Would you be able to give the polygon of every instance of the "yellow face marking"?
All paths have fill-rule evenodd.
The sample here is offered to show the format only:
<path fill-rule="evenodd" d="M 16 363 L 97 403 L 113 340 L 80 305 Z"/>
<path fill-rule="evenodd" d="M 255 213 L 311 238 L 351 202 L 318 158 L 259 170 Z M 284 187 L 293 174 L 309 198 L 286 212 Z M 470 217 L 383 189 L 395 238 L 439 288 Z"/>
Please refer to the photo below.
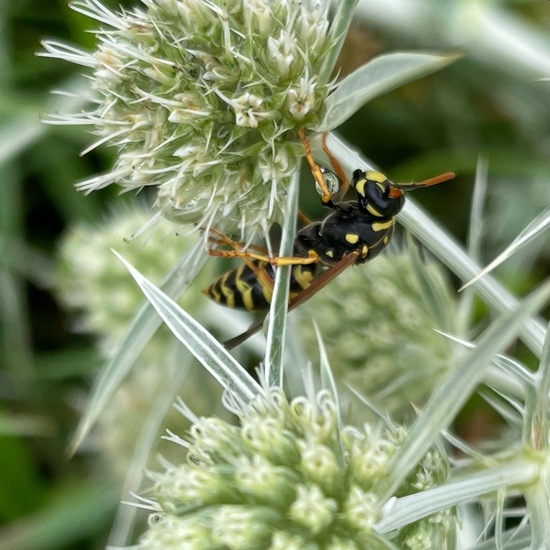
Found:
<path fill-rule="evenodd" d="M 390 220 L 385 222 L 376 222 L 372 224 L 372 229 L 376 232 L 386 230 L 390 228 L 394 223 L 393 219 Z"/>
<path fill-rule="evenodd" d="M 390 239 L 391 238 L 387 235 L 383 238 L 383 242 L 386 246 L 387 245 Z"/>
<path fill-rule="evenodd" d="M 304 290 L 309 287 L 313 278 L 313 275 L 311 271 L 302 269 L 301 266 L 297 266 L 293 271 L 293 276 L 296 281 L 300 286 Z"/>
<path fill-rule="evenodd" d="M 333 258 L 334 255 L 333 250 L 327 250 L 326 252 L 325 250 L 325 255 L 331 258 Z"/>
<path fill-rule="evenodd" d="M 365 193 L 364 188 L 367 180 L 363 178 L 362 179 L 358 181 L 355 185 L 355 190 L 356 188 L 357 193 L 363 197 L 365 196 Z"/>
<path fill-rule="evenodd" d="M 361 251 L 362 256 L 365 257 L 366 257 L 369 251 L 369 250 L 368 246 L 364 245 Z"/>
<path fill-rule="evenodd" d="M 365 195 L 365 186 L 368 180 L 369 181 L 373 182 L 378 186 L 382 192 L 385 192 L 386 188 L 384 184 L 387 180 L 386 176 L 380 172 L 372 171 L 365 172 L 365 177 L 358 181 L 355 185 L 356 190 L 363 198 Z"/>
<path fill-rule="evenodd" d="M 379 172 L 375 171 L 367 171 L 366 174 L 366 178 L 369 180 L 379 183 L 384 183 L 387 179 L 387 177 L 383 174 Z"/>
<path fill-rule="evenodd" d="M 348 243 L 352 244 L 356 244 L 358 242 L 359 238 L 360 237 L 356 234 L 349 233 L 345 235 L 345 239 Z"/>
<path fill-rule="evenodd" d="M 383 215 L 377 210 L 369 203 L 368 205 L 367 203 L 367 211 L 371 214 L 376 217 L 383 217 Z"/>

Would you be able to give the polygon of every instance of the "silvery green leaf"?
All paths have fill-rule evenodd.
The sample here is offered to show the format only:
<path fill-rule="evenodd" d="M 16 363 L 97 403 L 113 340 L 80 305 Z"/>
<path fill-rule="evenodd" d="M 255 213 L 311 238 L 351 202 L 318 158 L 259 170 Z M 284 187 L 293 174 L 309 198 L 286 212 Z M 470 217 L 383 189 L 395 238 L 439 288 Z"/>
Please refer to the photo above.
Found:
<path fill-rule="evenodd" d="M 267 333 L 267 344 L 264 362 L 267 373 L 266 379 L 270 387 L 282 387 L 283 377 L 284 342 L 286 330 L 286 319 L 288 307 L 291 266 L 278 267 L 275 278 L 273 294 Z M 280 251 L 281 256 L 292 256 L 293 252 L 296 221 L 295 214 L 298 208 L 299 175 L 296 171 L 292 177 L 287 198 L 285 221 L 282 228 L 283 232 Z"/>
<path fill-rule="evenodd" d="M 439 226 L 416 204 L 412 198 L 408 197 L 405 206 L 398 216 L 398 221 L 417 239 L 444 264 L 462 280 L 466 281 L 474 277 L 480 270 L 479 266 L 463 249 L 455 239 Z M 518 299 L 490 275 L 476 282 L 475 290 L 482 299 L 494 310 L 501 313 L 508 311 L 518 305 Z M 332 153 L 336 155 L 346 172 L 350 173 L 357 168 L 368 169 L 375 169 L 372 164 L 362 157 L 341 138 L 332 132 L 327 143 Z M 521 337 L 525 344 L 539 357 L 542 352 L 546 330 L 546 326 L 536 318 L 526 318 L 521 333 Z"/>
<path fill-rule="evenodd" d="M 412 466 L 420 461 L 441 432 L 449 426 L 466 401 L 470 398 L 494 358 L 518 335 L 525 320 L 546 303 L 550 296 L 550 282 L 547 282 L 528 295 L 514 308 L 502 315 L 489 326 L 480 337 L 477 347 L 471 350 L 465 355 L 456 369 L 450 371 L 427 403 L 421 415 L 412 426 L 406 440 L 396 452 L 389 466 L 388 487 L 388 495 L 403 482 Z"/>
<path fill-rule="evenodd" d="M 531 241 L 543 233 L 550 225 L 550 207 L 548 207 L 532 221 L 526 227 L 506 249 L 502 252 L 471 280 L 463 286 L 461 290 L 471 285 L 503 263 L 516 252 L 525 246 Z"/>
<path fill-rule="evenodd" d="M 222 386 L 225 390 L 229 391 L 245 404 L 255 396 L 264 392 L 257 383 L 247 372 L 208 331 L 188 314 L 176 303 L 149 281 L 119 255 L 115 252 L 118 258 L 123 262 L 138 285 L 164 322 L 171 331 Z"/>
<path fill-rule="evenodd" d="M 105 364 L 96 380 L 92 394 L 69 446 L 70 453 L 77 449 L 88 434 L 125 377 L 130 371 L 138 357 L 161 324 L 160 320 L 149 303 L 145 303 L 135 315 L 128 329 L 120 346 L 110 361 Z M 197 262 L 197 252 L 203 244 L 199 241 L 182 259 L 168 276 L 163 287 L 167 293 L 173 296 L 180 296 L 186 287 L 203 265 L 206 258 L 200 257 Z"/>
<path fill-rule="evenodd" d="M 436 71 L 457 60 L 458 55 L 406 52 L 396 52 L 376 57 L 355 71 L 339 83 L 337 88 L 325 101 L 326 113 L 318 128 L 319 131 L 329 131 L 340 125 L 348 119 L 361 107 L 372 99 L 411 81 Z"/>
<path fill-rule="evenodd" d="M 343 44 L 352 21 L 358 0 L 340 0 L 335 3 L 335 11 L 329 32 L 329 36 L 331 41 L 336 44 L 328 53 L 319 72 L 319 76 L 320 82 L 324 83 L 328 82 L 333 71 Z"/>
<path fill-rule="evenodd" d="M 471 473 L 460 478 L 454 479 L 442 485 L 389 501 L 387 508 L 383 510 L 381 519 L 375 527 L 378 532 L 383 533 L 398 529 L 415 522 L 422 518 L 439 511 L 473 499 L 482 495 L 494 492 L 501 488 L 506 488 L 515 483 L 519 484 L 532 482 L 537 476 L 537 470 L 536 463 L 517 459 L 476 473 Z"/>

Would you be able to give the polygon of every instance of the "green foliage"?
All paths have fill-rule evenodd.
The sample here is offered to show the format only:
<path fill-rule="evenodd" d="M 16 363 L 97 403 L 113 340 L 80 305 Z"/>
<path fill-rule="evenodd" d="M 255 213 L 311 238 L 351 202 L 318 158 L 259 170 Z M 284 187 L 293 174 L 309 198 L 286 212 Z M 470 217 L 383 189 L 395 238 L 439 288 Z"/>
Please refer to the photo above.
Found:
<path fill-rule="evenodd" d="M 506 249 L 526 227 L 501 266 L 466 290 L 486 305 L 482 311 L 473 311 L 473 300 L 461 302 L 463 318 L 469 323 L 462 339 L 483 336 L 455 376 L 470 376 L 471 387 L 458 388 L 450 374 L 429 408 L 440 420 L 437 425 L 422 416 L 415 427 L 418 447 L 403 446 L 391 481 L 398 485 L 405 473 L 401 466 L 424 454 L 442 427 L 448 427 L 457 411 L 444 408 L 448 395 L 459 409 L 483 380 L 490 383 L 488 402 L 508 420 L 515 416 L 513 443 L 522 442 L 532 451 L 506 455 L 511 450 L 500 441 L 503 470 L 485 469 L 478 453 L 478 477 L 426 495 L 427 506 L 445 507 L 459 485 L 473 498 L 482 490 L 503 490 L 502 474 L 517 472 L 517 464 L 528 465 L 514 483 L 532 483 L 539 450 L 546 448 L 535 436 L 547 431 L 548 339 L 543 351 L 545 329 L 539 321 L 530 318 L 520 327 L 520 317 L 532 303 L 514 298 L 519 289 L 531 289 L 548 276 L 548 154 L 550 105 L 548 83 L 539 79 L 550 77 L 550 45 L 545 24 L 550 16 L 550 3 L 482 3 L 417 0 L 403 10 L 384 11 L 383 7 L 402 2 L 359 2 L 360 29 L 353 29 L 341 52 L 344 63 L 358 55 L 360 66 L 376 53 L 419 49 L 461 54 L 461 59 L 438 73 L 374 99 L 348 119 L 345 98 L 333 97 L 342 109 L 331 127 L 347 119 L 339 131 L 354 147 L 329 139 L 329 146 L 349 172 L 365 162 L 352 151 L 357 147 L 395 181 L 417 181 L 449 169 L 458 173 L 456 181 L 417 195 L 429 214 L 410 203 L 399 220 L 453 273 L 459 287 L 475 275 L 475 260 L 484 265 Z M 66 40 L 92 51 L 95 41 L 90 20 L 68 9 L 65 2 L 4 2 L 0 9 L 0 357 L 1 416 L 0 539 L 6 548 L 47 549 L 95 548 L 105 543 L 120 497 L 120 481 L 112 481 L 96 470 L 97 460 L 84 453 L 68 461 L 65 452 L 83 411 L 87 411 L 76 437 L 83 439 L 161 321 L 150 305 L 143 308 L 129 328 L 125 342 L 98 382 L 95 378 L 102 362 L 91 338 L 72 333 L 70 316 L 55 296 L 53 286 L 58 240 L 65 229 L 77 222 L 102 220 L 116 192 L 106 188 L 87 197 L 75 191 L 73 184 L 110 169 L 114 159 L 102 147 L 81 158 L 79 154 L 93 138 L 79 128 L 41 125 L 40 117 L 72 104 L 72 111 L 82 110 L 88 84 L 70 64 L 34 57 L 43 38 Z M 493 537 L 477 548 L 499 548 L 511 538 L 509 548 L 524 548 L 545 538 L 547 495 L 533 484 L 523 496 L 539 514 L 533 517 L 534 538 L 522 528 L 515 539 L 498 520 Z M 467 236 L 472 184 L 480 155 L 487 161 L 487 190 L 472 248 L 479 252 L 470 255 L 439 230 L 443 224 L 465 243 Z M 529 350 L 521 356 L 530 369 L 541 368 L 539 381 L 516 359 L 502 358 L 489 367 L 485 359 L 501 351 L 517 330 Z M 405 517 L 413 517 L 418 507 L 401 498 L 381 528 L 391 530 Z M 299 207 L 315 218 L 323 216 L 316 193 L 306 190 L 300 197 Z M 172 304 L 141 280 L 174 323 L 182 322 Z M 171 297 L 179 294 L 186 281 L 176 269 L 163 288 Z M 242 322 L 237 314 L 219 314 L 229 337 L 239 332 Z M 280 348 L 270 350 L 267 363 L 275 365 L 270 381 L 280 381 L 279 366 L 285 362 Z M 289 336 L 297 371 L 306 363 L 299 360 L 300 341 Z M 473 431 L 477 411 L 464 406 L 465 424 Z M 77 98 L 49 94 L 51 89 L 73 90 Z M 86 396 L 94 380 L 100 390 L 89 404 Z M 342 31 L 348 27 L 348 12 L 339 19 Z M 272 328 L 280 340 L 269 342 L 282 346 L 281 328 Z M 502 517 L 503 509 L 494 504 L 494 517 Z M 275 302 L 284 311 L 284 296 Z M 354 2 L 341 3 L 349 12 Z M 285 327 L 283 312 L 276 321 Z M 354 100 L 352 111 L 364 101 Z M 117 1 L 103 3 L 116 9 Z"/>

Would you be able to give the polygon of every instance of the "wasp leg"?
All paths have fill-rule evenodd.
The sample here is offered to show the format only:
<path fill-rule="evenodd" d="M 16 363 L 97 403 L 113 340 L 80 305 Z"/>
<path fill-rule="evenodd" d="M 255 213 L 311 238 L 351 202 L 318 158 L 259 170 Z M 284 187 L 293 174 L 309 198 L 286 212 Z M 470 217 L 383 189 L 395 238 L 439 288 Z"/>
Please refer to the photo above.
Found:
<path fill-rule="evenodd" d="M 302 128 L 298 128 L 297 131 L 299 137 L 303 144 L 305 157 L 310 166 L 312 174 L 316 182 L 319 186 L 322 192 L 322 203 L 330 203 L 332 196 L 329 190 L 322 172 L 320 168 L 314 160 L 311 148 L 309 141 Z"/>
<path fill-rule="evenodd" d="M 211 256 L 229 258 L 242 258 L 245 263 L 258 279 L 262 281 L 269 288 L 273 289 L 274 285 L 273 279 L 263 266 L 258 264 L 257 261 L 276 266 L 303 265 L 313 264 L 319 261 L 319 255 L 313 250 L 308 250 L 308 257 L 270 257 L 266 254 L 262 254 L 242 249 L 242 245 L 219 232 L 214 230 L 218 242 L 230 247 L 232 250 L 221 250 L 209 248 L 208 253 Z"/>
<path fill-rule="evenodd" d="M 259 268 L 250 260 L 256 260 L 277 266 L 296 265 L 305 265 L 315 263 L 319 261 L 319 255 L 313 250 L 309 250 L 307 257 L 298 256 L 286 257 L 279 256 L 271 257 L 267 255 L 267 250 L 251 245 L 248 248 L 256 249 L 263 253 L 252 252 L 243 249 L 242 243 L 238 243 L 222 233 L 214 229 L 209 230 L 214 234 L 214 239 L 216 243 L 228 246 L 232 250 L 221 250 L 209 248 L 208 255 L 227 258 L 233 258 L 237 257 L 242 258 L 253 271 Z"/>
<path fill-rule="evenodd" d="M 253 252 L 246 251 L 241 249 L 225 250 L 210 249 L 208 252 L 210 256 L 215 256 L 227 258 L 233 258 L 237 257 L 242 258 L 246 263 L 247 260 L 256 260 L 277 266 L 300 265 L 306 265 L 318 262 L 319 260 L 319 255 L 313 250 L 308 251 L 308 257 L 293 256 L 289 257 L 279 256 L 271 257 Z"/>
<path fill-rule="evenodd" d="M 339 197 L 344 197 L 349 188 L 350 184 L 348 179 L 343 168 L 340 163 L 332 153 L 327 145 L 328 132 L 323 132 L 321 139 L 321 145 L 324 152 L 328 158 L 332 168 L 334 172 L 338 177 L 342 183 L 342 184 L 338 192 Z"/>
<path fill-rule="evenodd" d="M 219 231 L 213 228 L 210 228 L 208 238 L 209 242 L 219 245 L 225 245 L 237 250 L 243 250 L 243 244 L 235 241 Z M 265 248 L 256 245 L 250 244 L 247 247 L 254 250 L 259 252 L 267 256 L 268 252 Z"/>
<path fill-rule="evenodd" d="M 308 218 L 304 213 L 299 210 L 298 210 L 297 214 L 298 218 L 304 225 L 308 225 L 312 223 L 312 220 Z"/>
<path fill-rule="evenodd" d="M 314 263 L 317 263 L 320 259 L 319 255 L 313 250 L 309 250 L 307 257 L 294 256 L 292 257 L 276 257 L 269 259 L 269 263 L 273 265 L 279 266 L 298 265 L 306 265 Z"/>
<path fill-rule="evenodd" d="M 257 279 L 263 282 L 268 288 L 273 289 L 274 285 L 273 279 L 263 266 L 257 264 L 254 260 L 264 261 L 269 263 L 271 259 L 267 254 L 267 250 L 253 245 L 249 245 L 250 248 L 263 252 L 263 254 L 258 254 L 242 250 L 242 244 L 237 242 L 220 232 L 211 228 L 210 231 L 215 236 L 208 238 L 218 244 L 229 246 L 233 250 L 226 250 L 208 249 L 209 256 L 215 256 L 228 258 L 241 257 L 249 269 L 253 272 Z"/>
<path fill-rule="evenodd" d="M 208 254 L 211 256 L 227 258 L 242 258 L 246 263 L 246 260 L 256 260 L 265 262 L 270 263 L 272 259 L 266 255 L 254 252 L 250 252 L 245 250 L 240 249 L 232 250 L 221 250 L 212 248 L 208 250 Z"/>

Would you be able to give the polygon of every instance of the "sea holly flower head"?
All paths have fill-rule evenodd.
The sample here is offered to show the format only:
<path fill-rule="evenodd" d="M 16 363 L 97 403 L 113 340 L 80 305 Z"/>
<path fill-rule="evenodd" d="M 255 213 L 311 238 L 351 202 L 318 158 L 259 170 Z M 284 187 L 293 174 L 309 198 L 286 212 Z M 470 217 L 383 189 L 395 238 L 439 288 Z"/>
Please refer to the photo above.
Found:
<path fill-rule="evenodd" d="M 71 3 L 72 8 L 100 22 L 102 27 L 97 32 L 97 50 L 90 54 L 56 42 L 45 42 L 46 55 L 65 59 L 92 68 L 92 87 L 95 95 L 92 109 L 76 115 L 54 115 L 49 122 L 92 124 L 98 137 L 96 145 L 105 143 L 119 150 L 112 171 L 79 184 L 80 190 L 91 191 L 115 183 L 130 191 L 151 185 L 157 188 L 157 206 L 165 216 L 179 222 L 193 222 L 207 228 L 213 223 L 227 231 L 252 232 L 280 219 L 290 175 L 297 169 L 304 151 L 295 131 L 298 127 L 308 129 L 318 125 L 324 102 L 331 84 L 318 76 L 323 62 L 336 41 L 329 36 L 328 3 L 315 0 L 231 0 L 142 0 L 142 8 L 112 13 L 97 0 L 83 0 Z"/>
<path fill-rule="evenodd" d="M 394 53 L 371 61 L 335 85 L 330 79 L 342 44 L 351 21 L 357 0 L 343 0 L 335 4 L 325 0 L 141 0 L 142 6 L 113 13 L 96 0 L 76 0 L 70 7 L 99 22 L 96 51 L 91 53 L 54 41 L 44 41 L 45 52 L 40 55 L 67 60 L 90 69 L 93 95 L 91 109 L 75 114 L 50 115 L 48 123 L 91 125 L 99 139 L 86 150 L 105 144 L 118 149 L 112 171 L 80 183 L 79 188 L 88 192 L 115 183 L 130 191 L 153 185 L 156 189 L 156 205 L 164 216 L 181 223 L 193 223 L 207 230 L 213 226 L 227 233 L 238 233 L 247 238 L 282 220 L 291 176 L 296 173 L 305 151 L 298 130 L 309 136 L 332 130 L 354 114 L 365 102 L 421 75 L 437 70 L 452 61 L 454 57 L 417 53 Z M 329 20 L 329 4 L 333 4 L 333 15 Z"/>
<path fill-rule="evenodd" d="M 390 460 L 406 435 L 404 429 L 389 425 L 339 426 L 339 415 L 336 404 L 328 392 L 321 390 L 314 399 L 298 397 L 290 401 L 278 390 L 271 390 L 235 411 L 240 422 L 236 427 L 214 418 L 197 418 L 186 439 L 187 457 L 177 464 L 164 462 L 164 471 L 149 474 L 153 482 L 153 514 L 137 548 L 143 549 L 200 548 L 241 550 L 248 549 L 288 549 L 297 548 L 356 549 L 380 546 L 380 535 L 373 530 L 381 515 L 382 498 Z M 392 535 L 392 543 L 401 548 L 420 548 L 418 541 L 424 541 L 429 547 L 445 548 L 453 512 L 443 511 L 421 520 Z M 441 484 L 446 476 L 447 462 L 436 449 L 430 451 L 399 489 L 399 495 L 412 493 Z"/>
<path fill-rule="evenodd" d="M 58 251 L 59 262 L 55 285 L 57 297 L 69 312 L 70 327 L 75 331 L 86 333 L 93 337 L 96 350 L 104 360 L 112 360 L 118 350 L 131 321 L 143 303 L 143 295 L 135 285 L 129 284 L 127 270 L 111 251 L 118 250 L 156 282 L 160 283 L 181 257 L 182 249 L 191 247 L 197 236 L 182 231 L 182 227 L 160 217 L 142 238 L 130 238 L 150 224 L 151 211 L 142 204 L 128 204 L 123 208 L 117 208 L 99 223 L 90 224 L 81 221 L 69 227 L 59 244 Z M 159 396 L 165 394 L 170 371 L 182 368 L 179 360 L 172 359 L 176 343 L 168 330 L 164 326 L 149 341 L 132 369 L 102 412 L 91 448 L 98 452 L 97 458 L 110 472 L 120 476 L 126 474 L 147 417 L 152 409 L 159 409 Z M 181 393 L 195 409 L 212 411 L 219 398 L 220 392 L 214 380 L 202 370 L 187 377 Z M 202 275 L 209 281 L 211 274 L 207 266 L 178 303 L 202 319 L 209 319 L 209 313 L 200 299 Z M 174 411 L 165 421 L 182 425 L 182 417 Z M 200 384 L 200 393 L 193 389 L 194 384 Z M 90 369 L 95 364 L 90 360 Z"/>
<path fill-rule="evenodd" d="M 433 329 L 459 336 L 463 331 L 463 321 L 451 287 L 439 265 L 429 258 L 422 258 L 412 243 L 377 258 L 364 269 L 349 269 L 332 282 L 330 288 L 320 292 L 298 310 L 300 335 L 305 347 L 312 355 L 317 353 L 318 341 L 311 319 L 313 318 L 320 333 L 336 379 L 349 385 L 364 395 L 377 407 L 391 413 L 393 418 L 411 418 L 410 402 L 422 408 L 443 375 L 456 364 L 458 355 L 454 343 Z M 346 323 L 342 323 L 340 311 L 346 311 Z"/>
<path fill-rule="evenodd" d="M 75 313 L 72 329 L 94 335 L 99 349 L 105 358 L 110 358 L 116 352 L 132 318 L 143 303 L 143 295 L 137 287 L 128 284 L 127 270 L 113 254 L 111 249 L 118 249 L 153 280 L 159 284 L 181 256 L 182 250 L 191 246 L 195 239 L 189 234 L 191 227 L 181 232 L 182 227 L 162 218 L 157 219 L 143 239 L 131 238 L 150 224 L 151 210 L 141 205 L 136 204 L 116 209 L 99 223 L 91 224 L 82 222 L 75 224 L 68 229 L 59 244 L 59 262 L 56 284 L 57 295 L 66 308 Z M 187 292 L 180 302 L 184 307 L 198 314 L 204 307 L 199 296 L 201 281 L 197 281 L 191 292 Z M 152 361 L 161 356 L 169 339 L 168 333 L 161 337 L 157 334 L 155 343 L 147 353 L 147 359 Z M 204 274 L 206 281 L 211 277 L 207 270 Z"/>

